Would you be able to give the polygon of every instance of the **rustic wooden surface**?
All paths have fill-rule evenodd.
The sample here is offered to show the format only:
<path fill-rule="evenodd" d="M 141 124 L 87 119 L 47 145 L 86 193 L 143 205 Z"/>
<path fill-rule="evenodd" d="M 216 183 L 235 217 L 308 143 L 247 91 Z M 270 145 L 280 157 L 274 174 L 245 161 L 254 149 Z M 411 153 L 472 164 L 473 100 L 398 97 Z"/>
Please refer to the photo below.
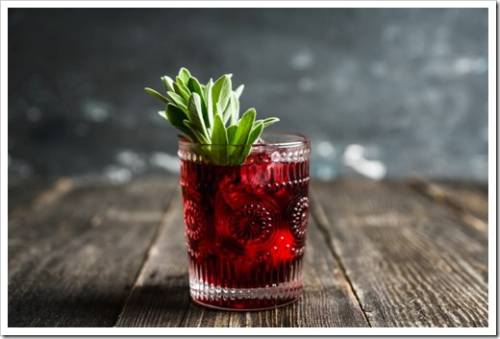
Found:
<path fill-rule="evenodd" d="M 473 184 L 450 182 L 430 182 L 420 179 L 395 182 L 377 182 L 355 179 L 338 180 L 332 183 L 313 182 L 311 189 L 312 204 L 304 271 L 305 292 L 299 302 L 279 309 L 257 312 L 219 312 L 194 305 L 189 299 L 186 255 L 184 250 L 182 206 L 175 178 L 152 176 L 135 179 L 127 184 L 117 186 L 101 183 L 79 183 L 67 178 L 9 187 L 9 271 L 8 320 L 11 327 L 36 326 L 235 326 L 364 327 L 397 326 L 480 327 L 488 325 L 487 254 L 487 189 Z"/>

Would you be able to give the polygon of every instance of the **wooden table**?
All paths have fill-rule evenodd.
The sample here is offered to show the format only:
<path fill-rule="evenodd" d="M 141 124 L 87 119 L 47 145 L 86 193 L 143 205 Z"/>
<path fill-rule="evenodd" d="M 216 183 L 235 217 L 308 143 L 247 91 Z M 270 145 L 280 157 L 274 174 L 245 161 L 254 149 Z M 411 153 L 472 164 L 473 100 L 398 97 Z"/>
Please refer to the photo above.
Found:
<path fill-rule="evenodd" d="M 8 319 L 10 327 L 39 326 L 319 326 L 323 327 L 438 326 L 487 326 L 488 311 L 487 266 L 487 188 L 471 184 L 421 181 L 377 182 L 355 179 L 338 180 L 332 183 L 312 182 L 312 209 L 306 254 L 304 295 L 299 302 L 279 309 L 259 312 L 220 312 L 199 307 L 190 302 L 188 292 L 187 261 L 184 248 L 182 209 L 176 178 L 149 176 L 121 185 L 98 183 L 80 183 L 64 178 L 45 183 L 35 181 L 9 187 L 9 254 Z"/>

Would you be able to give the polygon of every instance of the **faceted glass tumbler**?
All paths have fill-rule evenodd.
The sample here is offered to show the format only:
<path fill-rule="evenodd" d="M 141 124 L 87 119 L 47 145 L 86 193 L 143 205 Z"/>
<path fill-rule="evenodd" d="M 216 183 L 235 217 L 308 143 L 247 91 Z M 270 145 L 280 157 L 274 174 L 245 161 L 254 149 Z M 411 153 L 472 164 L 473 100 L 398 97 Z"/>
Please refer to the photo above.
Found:
<path fill-rule="evenodd" d="M 236 149 L 240 146 L 203 145 L 180 140 L 178 154 L 181 160 L 180 184 L 182 189 L 186 240 L 189 262 L 190 294 L 194 302 L 213 308 L 233 310 L 253 310 L 271 308 L 287 304 L 298 299 L 302 291 L 302 266 L 309 212 L 309 200 L 308 196 L 310 143 L 305 137 L 299 135 L 281 134 L 264 134 L 262 143 L 254 144 L 250 154 L 242 165 L 214 165 L 209 163 L 203 154 L 218 147 L 232 147 Z"/>

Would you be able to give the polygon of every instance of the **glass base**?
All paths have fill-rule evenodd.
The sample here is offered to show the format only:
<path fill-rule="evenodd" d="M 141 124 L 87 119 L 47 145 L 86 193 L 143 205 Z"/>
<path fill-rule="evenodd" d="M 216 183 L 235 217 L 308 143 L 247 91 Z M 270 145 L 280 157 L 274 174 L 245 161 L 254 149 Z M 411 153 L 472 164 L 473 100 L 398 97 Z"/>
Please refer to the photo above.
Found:
<path fill-rule="evenodd" d="M 273 286 L 256 288 L 230 288 L 210 285 L 195 281 L 190 281 L 190 291 L 191 297 L 194 302 L 203 306 L 220 310 L 237 311 L 255 311 L 275 308 L 287 305 L 298 300 L 302 292 L 302 285 L 295 283 L 285 283 L 277 284 Z"/>
<path fill-rule="evenodd" d="M 256 308 L 248 308 L 248 304 L 246 303 L 242 305 L 238 304 L 232 304 L 227 307 L 210 304 L 197 300 L 192 298 L 192 301 L 196 304 L 205 307 L 217 310 L 226 311 L 244 312 L 247 311 L 260 311 L 273 309 L 286 306 L 292 304 L 296 302 L 300 299 L 300 296 L 296 298 L 288 301 L 284 301 L 278 304 L 274 304 L 265 306 L 266 305 L 260 306 L 256 306 Z"/>

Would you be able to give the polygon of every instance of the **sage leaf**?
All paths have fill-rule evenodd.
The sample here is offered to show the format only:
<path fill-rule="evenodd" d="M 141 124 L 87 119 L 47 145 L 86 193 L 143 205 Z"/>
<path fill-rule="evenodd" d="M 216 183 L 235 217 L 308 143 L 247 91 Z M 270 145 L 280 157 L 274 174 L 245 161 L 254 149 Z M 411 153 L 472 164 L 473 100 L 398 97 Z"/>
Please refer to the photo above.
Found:
<path fill-rule="evenodd" d="M 183 122 L 184 124 L 191 133 L 195 136 L 195 140 L 199 143 L 204 144 L 208 144 L 209 142 L 208 138 L 200 132 L 198 128 L 195 124 L 188 120 L 184 120 Z"/>
<path fill-rule="evenodd" d="M 223 119 L 224 123 L 227 123 L 229 119 L 230 121 L 231 119 L 231 124 L 236 124 L 239 113 L 239 101 L 236 97 L 234 93 L 230 93 L 230 99 L 228 104 L 226 108 L 223 113 Z"/>
<path fill-rule="evenodd" d="M 231 79 L 229 76 L 225 76 L 221 86 L 220 91 L 218 95 L 217 110 L 222 115 L 227 106 L 230 100 L 232 92 L 232 86 Z"/>
<path fill-rule="evenodd" d="M 252 145 L 259 140 L 264 129 L 277 122 L 279 118 L 273 117 L 256 120 L 256 112 L 254 108 L 250 108 L 240 117 L 240 97 L 245 89 L 243 84 L 232 90 L 232 74 L 224 74 L 214 82 L 211 78 L 205 86 L 184 67 L 179 70 L 175 80 L 165 74 L 160 78 L 164 88 L 164 94 L 148 87 L 145 88 L 146 93 L 166 104 L 166 109 L 157 113 L 166 120 L 186 138 L 194 144 L 194 151 L 208 161 L 218 165 L 238 165 L 243 163 L 252 150 Z"/>
<path fill-rule="evenodd" d="M 190 74 L 189 70 L 188 70 L 184 67 L 182 67 L 179 71 L 178 76 L 177 78 L 181 80 L 185 85 L 187 85 L 190 78 L 191 78 L 191 74 Z"/>
<path fill-rule="evenodd" d="M 252 148 L 252 144 L 248 144 L 238 151 L 240 152 L 234 155 L 233 156 L 234 160 L 233 161 L 237 164 L 239 164 L 244 163 L 244 162 L 246 158 L 250 153 Z"/>
<path fill-rule="evenodd" d="M 227 128 L 228 144 L 234 145 L 234 143 L 233 141 L 235 133 L 238 127 L 237 125 L 232 125 Z"/>
<path fill-rule="evenodd" d="M 203 92 L 202 88 L 199 82 L 195 77 L 191 77 L 188 82 L 187 85 L 188 89 L 192 92 L 196 92 L 197 93 L 203 98 L 204 95 Z"/>
<path fill-rule="evenodd" d="M 237 163 L 243 163 L 248 155 L 250 154 L 252 147 L 253 143 L 259 139 L 263 131 L 264 126 L 262 122 L 254 125 L 248 137 L 246 144 L 241 151 L 241 152 L 237 161 Z"/>
<path fill-rule="evenodd" d="M 221 115 L 229 99 L 229 95 L 228 92 L 231 91 L 231 75 L 227 74 L 217 79 L 213 86 L 212 91 L 212 95 L 214 114 L 220 113 Z"/>
<path fill-rule="evenodd" d="M 213 81 L 214 80 L 210 79 L 205 87 L 204 93 L 205 99 L 205 103 L 207 111 L 208 122 L 209 122 L 208 126 L 212 126 L 214 117 L 213 106 L 212 94 L 213 88 Z"/>
<path fill-rule="evenodd" d="M 180 81 L 177 81 L 173 83 L 173 85 L 175 92 L 183 98 L 184 98 L 185 101 L 188 101 L 190 97 L 190 93 L 186 86 Z"/>
<path fill-rule="evenodd" d="M 145 93 L 147 93 L 153 97 L 154 97 L 160 100 L 164 103 L 168 103 L 168 99 L 164 96 L 155 90 L 151 88 L 147 87 L 143 89 L 147 92 Z"/>
<path fill-rule="evenodd" d="M 238 123 L 238 127 L 234 135 L 232 140 L 234 145 L 245 145 L 248 139 L 248 136 L 251 130 L 256 116 L 256 112 L 254 108 L 250 108 L 245 112 L 241 118 Z"/>
<path fill-rule="evenodd" d="M 228 139 L 227 132 L 225 128 L 224 124 L 220 115 L 216 115 L 214 118 L 214 125 L 211 138 L 213 157 L 217 164 L 224 164 L 226 161 L 226 155 Z"/>
<path fill-rule="evenodd" d="M 188 109 L 188 114 L 189 120 L 195 125 L 202 135 L 204 135 L 208 140 L 208 132 L 206 128 L 202 112 L 201 104 L 201 100 L 200 96 L 196 93 L 192 93 L 189 100 Z"/>
<path fill-rule="evenodd" d="M 216 115 L 214 119 L 214 127 L 212 133 L 212 139 L 211 137 L 212 144 L 217 145 L 227 145 L 228 141 L 228 139 L 227 132 L 221 117 L 219 116 L 221 115 Z"/>
<path fill-rule="evenodd" d="M 263 131 L 264 127 L 263 123 L 259 123 L 255 124 L 250 133 L 248 138 L 247 143 L 248 145 L 252 145 L 253 143 L 259 139 Z"/>
<path fill-rule="evenodd" d="M 256 124 L 260 122 L 264 123 L 263 124 L 264 129 L 265 128 L 279 121 L 280 121 L 280 119 L 276 117 L 271 117 L 269 118 L 258 120 L 255 121 Z"/>
<path fill-rule="evenodd" d="M 231 94 L 231 99 L 233 103 L 232 114 L 231 113 L 230 123 L 232 124 L 236 124 L 238 120 L 240 111 L 240 107 L 239 100 L 235 92 Z"/>
<path fill-rule="evenodd" d="M 247 142 L 249 134 L 252 128 L 255 119 L 256 113 L 255 108 L 251 108 L 246 111 L 238 122 L 236 131 L 235 131 L 230 144 L 240 146 L 238 147 L 232 147 L 229 151 L 229 156 L 231 164 L 236 164 L 241 163 L 241 155 L 245 150 L 245 146 Z"/>
<path fill-rule="evenodd" d="M 170 123 L 171 122 L 174 126 L 178 127 L 179 126 L 183 127 L 182 126 L 183 121 L 187 118 L 186 114 L 182 110 L 175 106 L 171 104 L 167 104 L 165 112 Z"/>
<path fill-rule="evenodd" d="M 173 79 L 166 75 L 165 75 L 161 77 L 161 80 L 164 86 L 165 92 L 172 91 L 172 92 L 175 91 L 173 85 Z"/>
<path fill-rule="evenodd" d="M 196 141 L 197 140 L 194 134 L 185 126 L 184 121 L 187 117 L 185 113 L 182 110 L 171 104 L 168 104 L 165 112 L 168 120 L 173 126 L 177 128 L 192 141 Z"/>
<path fill-rule="evenodd" d="M 235 91 L 235 93 L 238 99 L 239 99 L 243 91 L 245 86 L 242 83 Z"/>
<path fill-rule="evenodd" d="M 187 105 L 185 101 L 181 96 L 174 92 L 169 91 L 167 94 L 168 99 L 170 99 L 171 103 L 173 103 L 178 107 L 182 109 L 183 111 L 187 111 Z"/>
<path fill-rule="evenodd" d="M 208 111 L 206 106 L 206 102 L 204 90 L 200 83 L 199 82 L 195 77 L 191 77 L 188 82 L 188 89 L 193 93 L 197 93 L 200 95 L 202 103 L 202 111 L 206 127 L 208 129 L 212 127 L 212 125 L 211 121 L 208 116 Z"/>

